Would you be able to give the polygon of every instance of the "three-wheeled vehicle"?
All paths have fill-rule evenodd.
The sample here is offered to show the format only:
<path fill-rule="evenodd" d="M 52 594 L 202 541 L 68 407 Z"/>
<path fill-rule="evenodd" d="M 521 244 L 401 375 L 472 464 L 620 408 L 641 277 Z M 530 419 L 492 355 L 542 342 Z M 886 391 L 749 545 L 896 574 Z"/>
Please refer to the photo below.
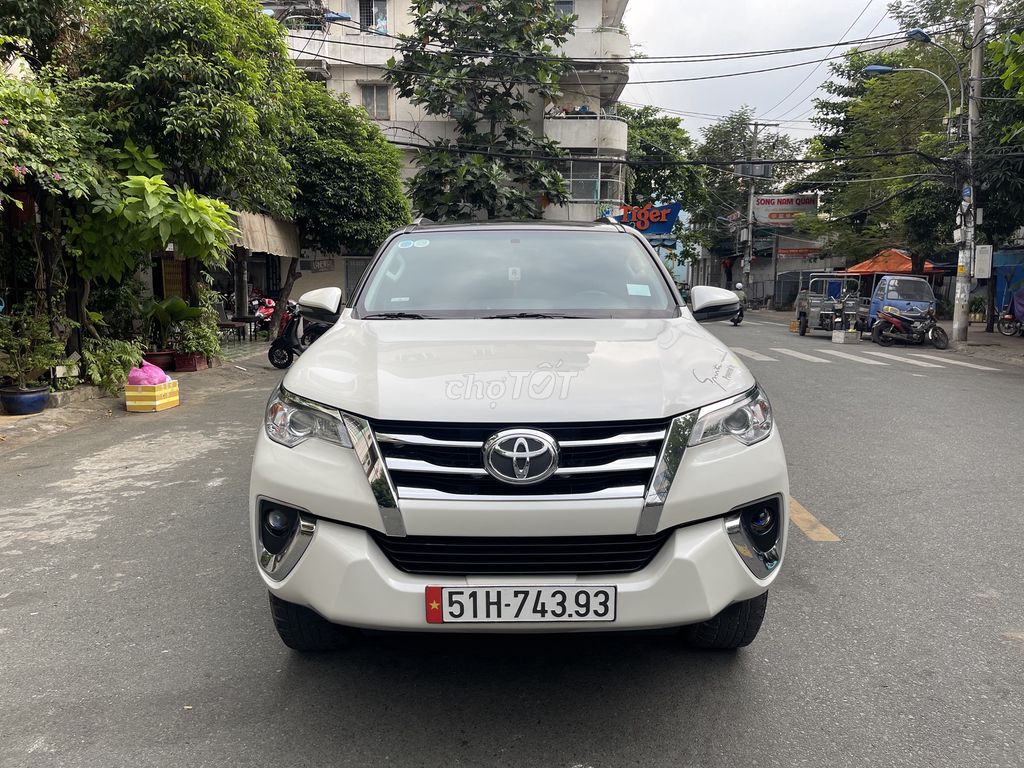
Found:
<path fill-rule="evenodd" d="M 857 327 L 864 333 L 871 331 L 881 311 L 899 315 L 919 315 L 935 309 L 936 301 L 931 285 L 924 278 L 905 275 L 884 275 L 879 278 L 869 299 L 861 299 Z"/>
<path fill-rule="evenodd" d="M 861 275 L 847 272 L 822 272 L 811 274 L 806 286 L 799 291 L 795 303 L 795 311 L 798 324 L 798 332 L 802 337 L 810 330 L 832 331 L 839 329 L 845 330 L 854 327 L 857 321 L 860 298 Z"/>

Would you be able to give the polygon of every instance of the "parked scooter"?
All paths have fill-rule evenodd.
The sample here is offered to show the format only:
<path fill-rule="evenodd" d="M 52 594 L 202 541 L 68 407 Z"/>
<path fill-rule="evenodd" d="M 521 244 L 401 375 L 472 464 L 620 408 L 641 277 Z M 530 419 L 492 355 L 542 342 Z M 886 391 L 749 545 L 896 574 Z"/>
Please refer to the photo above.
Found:
<path fill-rule="evenodd" d="M 948 335 L 937 323 L 934 310 L 929 310 L 923 314 L 907 315 L 899 315 L 881 309 L 871 333 L 872 341 L 882 346 L 890 346 L 897 340 L 920 345 L 927 339 L 936 349 L 946 349 L 948 345 Z"/>
<path fill-rule="evenodd" d="M 731 319 L 730 321 L 734 326 L 738 326 L 742 321 L 744 317 L 744 312 L 742 306 L 737 312 Z"/>
<path fill-rule="evenodd" d="M 251 314 L 256 318 L 255 323 L 255 330 L 258 334 L 261 331 L 269 331 L 271 320 L 276 304 L 275 300 L 262 296 L 250 299 Z"/>
<path fill-rule="evenodd" d="M 297 304 L 293 308 L 289 302 L 288 322 L 281 334 L 271 345 L 268 354 L 268 359 L 273 366 L 280 369 L 288 368 L 297 356 L 301 355 L 311 344 L 328 330 L 330 326 L 323 323 L 307 323 L 300 313 Z"/>

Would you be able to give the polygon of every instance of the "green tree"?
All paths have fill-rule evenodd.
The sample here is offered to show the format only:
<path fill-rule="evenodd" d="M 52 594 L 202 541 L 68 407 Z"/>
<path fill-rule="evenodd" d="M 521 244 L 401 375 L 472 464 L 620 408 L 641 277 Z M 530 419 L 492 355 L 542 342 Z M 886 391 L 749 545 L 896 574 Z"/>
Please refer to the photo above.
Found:
<path fill-rule="evenodd" d="M 362 109 L 351 106 L 318 85 L 305 82 L 301 88 L 303 121 L 293 133 L 286 150 L 286 156 L 295 173 L 298 192 L 295 203 L 295 220 L 304 244 L 329 252 L 345 249 L 355 253 L 371 253 L 393 229 L 410 222 L 409 203 L 402 190 L 400 178 L 401 156 Z"/>
<path fill-rule="evenodd" d="M 237 207 L 288 217 L 294 192 L 293 177 L 282 150 L 292 126 L 300 119 L 297 95 L 301 75 L 289 59 L 280 25 L 262 13 L 260 4 L 252 0 L 92 0 L 83 48 L 79 53 L 81 71 L 105 82 L 126 84 L 129 88 L 97 94 L 96 108 L 108 114 L 115 144 L 130 138 L 140 146 L 150 145 L 163 163 L 170 181 L 220 198 Z"/>
<path fill-rule="evenodd" d="M 303 246 L 330 252 L 372 253 L 389 232 L 410 221 L 409 203 L 402 190 L 400 177 L 401 155 L 360 107 L 356 108 L 316 84 L 305 82 L 300 85 L 302 120 L 291 135 L 285 154 L 295 174 L 298 191 L 294 206 L 295 220 Z M 271 333 L 276 335 L 280 320 L 298 273 L 297 260 L 292 259 L 284 278 L 271 326 Z"/>
<path fill-rule="evenodd" d="M 752 147 L 754 114 L 751 108 L 745 106 L 701 129 L 702 138 L 695 152 L 697 158 L 710 164 L 705 171 L 705 188 L 707 193 L 691 211 L 705 243 L 712 253 L 723 257 L 735 254 L 737 246 L 735 226 L 721 224 L 720 218 L 745 214 L 748 197 L 748 179 L 738 175 L 730 164 L 750 156 Z M 800 142 L 781 132 L 760 130 L 758 134 L 757 159 L 776 160 L 788 160 L 801 155 L 802 147 Z M 797 166 L 785 164 L 774 166 L 774 176 L 770 179 L 758 179 L 757 190 L 763 193 L 778 192 L 796 172 Z"/>
<path fill-rule="evenodd" d="M 539 114 L 542 99 L 556 98 L 564 63 L 555 53 L 571 33 L 576 17 L 557 14 L 551 0 L 479 0 L 463 3 L 415 0 L 410 7 L 415 34 L 401 38 L 396 49 L 399 56 L 388 61 L 387 77 L 400 95 L 434 116 L 448 117 L 454 123 L 456 139 L 438 139 L 416 153 L 418 169 L 409 186 L 415 209 L 436 220 L 473 218 L 482 212 L 488 217 L 538 218 L 542 213 L 544 202 L 560 204 L 567 200 L 565 181 L 556 168 L 560 152 L 555 142 L 536 135 L 529 123 L 530 114 Z"/>
<path fill-rule="evenodd" d="M 626 188 L 626 201 L 635 204 L 654 201 L 680 201 L 690 210 L 705 205 L 707 196 L 704 185 L 704 176 L 699 166 L 680 164 L 694 159 L 696 148 L 688 132 L 683 128 L 681 118 L 662 115 L 656 107 L 650 106 L 635 108 L 620 104 L 616 113 L 627 121 L 628 127 L 628 142 L 627 159 L 631 172 Z"/>

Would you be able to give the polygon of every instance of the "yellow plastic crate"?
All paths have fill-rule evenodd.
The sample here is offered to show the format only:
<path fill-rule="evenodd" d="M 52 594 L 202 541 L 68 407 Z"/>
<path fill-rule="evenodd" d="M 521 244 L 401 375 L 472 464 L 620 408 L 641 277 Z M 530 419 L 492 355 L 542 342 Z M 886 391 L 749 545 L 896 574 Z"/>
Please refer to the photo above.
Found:
<path fill-rule="evenodd" d="M 793 320 L 789 323 L 789 332 L 798 332 L 799 328 L 799 320 Z"/>
<path fill-rule="evenodd" d="M 173 380 L 162 384 L 152 385 L 125 385 L 125 399 L 126 407 L 129 412 L 156 412 L 179 406 L 179 392 L 177 380 Z"/>

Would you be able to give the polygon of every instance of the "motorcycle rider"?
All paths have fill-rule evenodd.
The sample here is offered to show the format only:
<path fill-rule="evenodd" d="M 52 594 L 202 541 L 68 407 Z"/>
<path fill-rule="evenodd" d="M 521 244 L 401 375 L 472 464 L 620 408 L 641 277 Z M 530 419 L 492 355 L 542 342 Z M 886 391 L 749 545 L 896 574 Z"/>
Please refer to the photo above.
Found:
<path fill-rule="evenodd" d="M 742 320 L 744 316 L 744 311 L 747 301 L 747 295 L 743 288 L 743 285 L 740 281 L 735 284 L 735 292 L 739 300 L 740 308 L 737 314 L 737 319 Z"/>

